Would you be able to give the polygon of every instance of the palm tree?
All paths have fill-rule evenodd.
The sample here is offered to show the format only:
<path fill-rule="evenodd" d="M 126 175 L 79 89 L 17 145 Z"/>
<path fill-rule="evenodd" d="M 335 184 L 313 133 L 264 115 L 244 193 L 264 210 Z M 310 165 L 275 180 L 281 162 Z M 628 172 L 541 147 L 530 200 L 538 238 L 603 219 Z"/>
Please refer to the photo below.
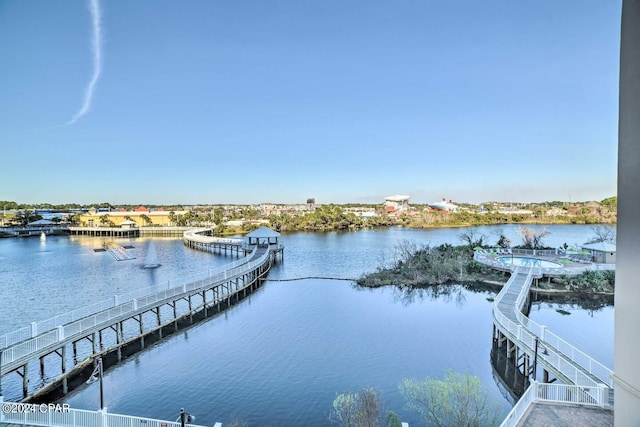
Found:
<path fill-rule="evenodd" d="M 151 226 L 153 223 L 151 219 L 148 215 L 144 214 L 141 214 L 140 217 L 145 223 L 146 226 Z"/>
<path fill-rule="evenodd" d="M 29 223 L 37 220 L 43 218 L 39 215 L 36 215 L 34 210 L 24 210 L 19 212 L 15 215 L 15 219 L 21 226 L 25 226 Z"/>
<path fill-rule="evenodd" d="M 79 213 L 75 213 L 68 217 L 68 223 L 75 226 L 80 224 L 80 219 L 81 217 Z"/>
<path fill-rule="evenodd" d="M 111 221 L 109 215 L 105 214 L 104 214 L 100 216 L 100 224 L 103 225 L 108 226 L 110 221 Z"/>

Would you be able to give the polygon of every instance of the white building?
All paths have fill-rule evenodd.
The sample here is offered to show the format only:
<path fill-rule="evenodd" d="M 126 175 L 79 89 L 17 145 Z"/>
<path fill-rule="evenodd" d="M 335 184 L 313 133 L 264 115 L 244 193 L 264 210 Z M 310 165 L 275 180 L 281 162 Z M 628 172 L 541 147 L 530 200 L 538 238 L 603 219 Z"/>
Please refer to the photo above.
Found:
<path fill-rule="evenodd" d="M 384 207 L 387 212 L 406 212 L 409 210 L 409 206 L 408 201 L 409 203 L 410 196 L 402 195 L 395 195 L 393 196 L 385 197 Z"/>

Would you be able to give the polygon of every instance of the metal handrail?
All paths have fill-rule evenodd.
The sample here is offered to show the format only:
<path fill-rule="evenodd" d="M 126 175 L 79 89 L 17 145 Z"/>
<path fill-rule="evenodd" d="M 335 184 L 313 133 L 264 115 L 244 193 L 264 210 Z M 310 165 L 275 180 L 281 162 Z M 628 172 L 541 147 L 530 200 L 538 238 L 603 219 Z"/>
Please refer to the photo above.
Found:
<path fill-rule="evenodd" d="M 214 274 L 210 273 L 200 279 L 172 287 L 165 290 L 142 296 L 136 296 L 136 292 L 128 294 L 132 298 L 125 301 L 118 301 L 116 296 L 112 301 L 113 305 L 102 310 L 64 324 L 30 338 L 14 344 L 10 347 L 3 349 L 0 366 L 11 363 L 29 354 L 45 348 L 70 336 L 77 334 L 86 329 L 107 323 L 126 314 L 133 313 L 143 308 L 148 304 L 179 295 L 189 293 L 194 293 L 204 288 L 223 283 L 230 278 L 234 278 L 254 269 L 263 264 L 271 254 L 268 250 L 257 259 L 252 261 L 247 261 L 255 256 L 258 246 L 256 246 L 249 256 L 214 270 Z"/>

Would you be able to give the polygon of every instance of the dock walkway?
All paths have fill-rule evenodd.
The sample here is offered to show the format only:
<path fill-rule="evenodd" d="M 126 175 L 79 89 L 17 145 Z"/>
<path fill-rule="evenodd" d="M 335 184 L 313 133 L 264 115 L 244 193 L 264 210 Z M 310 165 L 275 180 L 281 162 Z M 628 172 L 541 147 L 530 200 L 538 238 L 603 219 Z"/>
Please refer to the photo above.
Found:
<path fill-rule="evenodd" d="M 2 393 L 2 377 L 15 371 L 23 378 L 23 398 L 30 396 L 28 376 L 28 368 L 31 363 L 39 360 L 42 377 L 45 369 L 44 357 L 55 353 L 60 357 L 63 377 L 67 371 L 67 350 L 73 350 L 75 364 L 81 364 L 75 360 L 77 343 L 85 339 L 91 343 L 93 357 L 115 347 L 119 348 L 134 340 L 138 340 L 140 349 L 144 347 L 144 337 L 153 332 L 160 339 L 173 327 L 178 330 L 179 323 L 186 319 L 187 323 L 193 323 L 196 314 L 201 313 L 205 319 L 211 310 L 219 311 L 232 304 L 232 298 L 238 301 L 260 286 L 264 277 L 268 272 L 275 257 L 283 248 L 281 244 L 262 245 L 254 245 L 248 255 L 207 274 L 160 291 L 148 288 L 73 311 L 39 323 L 33 323 L 29 326 L 0 337 L 0 397 Z M 217 245 L 217 238 L 192 233 L 184 232 L 185 245 L 193 239 L 199 245 L 189 245 L 195 249 L 207 250 L 207 245 Z M 124 339 L 123 324 L 133 321 L 140 334 L 129 340 Z M 116 343 L 104 346 L 103 334 L 112 334 Z M 67 385 L 64 379 L 63 390 L 67 393 Z M 148 318 L 154 319 L 152 324 Z"/>
<path fill-rule="evenodd" d="M 611 408 L 613 404 L 613 388 L 612 371 L 541 325 L 530 319 L 523 312 L 528 311 L 530 290 L 533 279 L 541 277 L 542 273 L 535 268 L 515 267 L 510 278 L 494 301 L 493 315 L 494 319 L 494 340 L 498 347 L 505 349 L 507 356 L 514 360 L 525 376 L 532 376 L 535 384 L 539 386 L 538 390 L 543 390 L 541 386 L 550 386 L 549 382 L 551 376 L 569 388 L 554 398 L 554 402 L 570 402 L 604 408 Z M 539 364 L 543 369 L 544 382 L 539 385 L 536 381 L 536 371 Z M 503 426 L 516 425 L 518 418 L 512 420 L 508 417 Z M 536 401 L 539 396 L 535 395 L 529 403 Z"/>

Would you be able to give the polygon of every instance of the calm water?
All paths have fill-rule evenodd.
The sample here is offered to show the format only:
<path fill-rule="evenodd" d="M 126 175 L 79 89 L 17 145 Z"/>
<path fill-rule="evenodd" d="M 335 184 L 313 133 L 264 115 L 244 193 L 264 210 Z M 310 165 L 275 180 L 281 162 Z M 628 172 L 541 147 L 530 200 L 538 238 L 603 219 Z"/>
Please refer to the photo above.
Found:
<path fill-rule="evenodd" d="M 489 359 L 492 326 L 490 292 L 473 293 L 460 287 L 448 287 L 449 295 L 435 296 L 430 290 L 406 295 L 392 287 L 373 290 L 359 289 L 347 281 L 308 279 L 283 282 L 272 281 L 239 305 L 221 315 L 155 345 L 107 372 L 105 379 L 106 401 L 110 411 L 174 420 L 182 406 L 197 417 L 197 423 L 208 425 L 237 416 L 255 426 L 328 426 L 327 415 L 336 394 L 371 386 L 381 391 L 385 405 L 413 425 L 422 425 L 415 415 L 406 411 L 397 386 L 404 377 L 443 376 L 448 368 L 478 375 L 507 413 L 510 407 L 493 380 Z M 107 253 L 95 253 L 92 248 L 100 246 L 100 238 L 49 238 L 43 245 L 36 239 L 0 239 L 0 295 L 3 299 L 0 326 L 2 332 L 60 313 L 64 309 L 95 302 L 112 295 L 147 286 L 161 287 L 194 271 L 205 274 L 208 269 L 229 262 L 229 258 L 188 250 L 179 240 L 153 239 L 161 267 L 154 270 L 141 269 L 149 240 L 120 241 L 134 245 L 139 259 L 117 262 Z M 284 235 L 285 261 L 270 272 L 269 279 L 288 279 L 314 276 L 354 278 L 393 258 L 395 245 L 404 241 L 420 244 L 458 243 L 459 229 L 413 230 L 396 228 L 348 233 L 298 233 Z M 531 316 L 611 366 L 613 357 L 613 309 L 609 307 L 596 312 L 546 303 L 534 306 Z M 589 226 L 548 226 L 551 233 L 544 242 L 552 246 L 585 242 L 592 234 Z M 99 401 L 97 384 L 77 390 L 66 399 L 73 407 L 96 409 Z M 7 400 L 17 391 L 17 375 L 13 374 L 2 380 Z M 495 240 L 495 227 L 479 227 L 475 228 Z M 513 241 L 517 241 L 514 227 L 501 227 Z M 558 308 L 572 314 L 560 315 Z"/>

